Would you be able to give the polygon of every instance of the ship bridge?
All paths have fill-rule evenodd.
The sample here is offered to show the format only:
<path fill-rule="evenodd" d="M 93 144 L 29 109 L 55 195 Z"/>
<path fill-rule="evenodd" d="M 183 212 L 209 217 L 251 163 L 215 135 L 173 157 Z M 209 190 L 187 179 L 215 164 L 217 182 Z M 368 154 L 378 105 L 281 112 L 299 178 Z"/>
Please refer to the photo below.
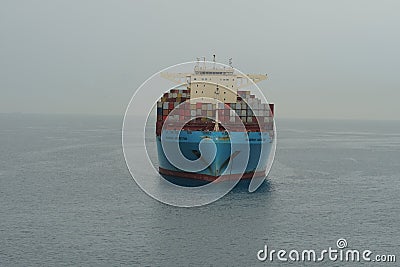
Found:
<path fill-rule="evenodd" d="M 184 85 L 185 83 L 190 92 L 190 99 L 191 103 L 202 102 L 209 102 L 209 99 L 217 99 L 222 102 L 227 103 L 236 103 L 239 89 L 249 86 L 266 79 L 268 75 L 256 74 L 250 74 L 244 75 L 235 72 L 235 69 L 233 68 L 231 58 L 229 61 L 229 66 L 217 66 L 214 55 L 214 62 L 205 61 L 205 57 L 201 63 L 198 57 L 193 73 L 161 73 L 161 76 L 175 83 Z"/>
<path fill-rule="evenodd" d="M 234 70 L 232 67 L 226 68 L 217 68 L 214 66 L 215 67 L 211 69 L 206 67 L 207 66 L 199 66 L 199 64 L 194 67 L 194 74 L 197 75 L 232 75 L 234 74 Z"/>

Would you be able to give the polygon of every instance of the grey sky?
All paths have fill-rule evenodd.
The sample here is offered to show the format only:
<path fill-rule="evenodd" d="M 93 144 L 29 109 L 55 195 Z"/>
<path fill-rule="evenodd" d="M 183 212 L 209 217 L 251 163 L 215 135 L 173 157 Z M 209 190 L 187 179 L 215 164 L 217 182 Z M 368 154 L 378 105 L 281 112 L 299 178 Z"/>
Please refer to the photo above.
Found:
<path fill-rule="evenodd" d="M 269 100 L 276 103 L 278 116 L 283 117 L 400 119 L 400 82 L 398 72 L 400 68 L 400 1 L 319 1 L 98 1 L 53 1 L 8 1 L 2 0 L 0 7 L 0 112 L 123 114 L 135 89 L 151 75 L 161 69 L 174 64 L 193 60 L 199 56 L 217 55 L 217 60 L 224 63 L 232 56 L 234 66 L 247 73 L 268 73 L 270 79 L 260 83 Z"/>

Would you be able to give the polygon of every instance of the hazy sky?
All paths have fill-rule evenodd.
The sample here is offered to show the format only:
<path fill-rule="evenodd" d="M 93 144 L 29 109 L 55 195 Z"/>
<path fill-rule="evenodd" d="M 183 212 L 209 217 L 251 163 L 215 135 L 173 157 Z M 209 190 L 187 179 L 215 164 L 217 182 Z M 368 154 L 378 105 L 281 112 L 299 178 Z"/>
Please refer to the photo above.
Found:
<path fill-rule="evenodd" d="M 400 119 L 400 2 L 378 0 L 292 1 L 101 1 L 64 0 L 31 1 L 0 0 L 0 112 L 51 113 L 123 114 L 134 90 L 150 76 L 161 69 L 180 62 L 193 61 L 196 57 L 217 55 L 217 60 L 224 63 L 232 56 L 234 66 L 247 73 L 269 73 L 269 79 L 260 84 L 270 101 L 276 102 L 277 117 Z"/>

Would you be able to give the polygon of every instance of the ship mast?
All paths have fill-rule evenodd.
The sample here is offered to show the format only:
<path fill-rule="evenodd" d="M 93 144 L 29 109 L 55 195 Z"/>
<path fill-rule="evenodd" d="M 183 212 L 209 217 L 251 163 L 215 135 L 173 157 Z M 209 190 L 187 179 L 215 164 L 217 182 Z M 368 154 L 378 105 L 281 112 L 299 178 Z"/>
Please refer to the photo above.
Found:
<path fill-rule="evenodd" d="M 219 112 L 218 107 L 218 101 L 219 91 L 218 84 L 215 91 L 215 99 L 216 109 L 215 107 L 216 114 L 214 127 L 214 131 L 219 131 L 219 125 L 218 110 Z"/>

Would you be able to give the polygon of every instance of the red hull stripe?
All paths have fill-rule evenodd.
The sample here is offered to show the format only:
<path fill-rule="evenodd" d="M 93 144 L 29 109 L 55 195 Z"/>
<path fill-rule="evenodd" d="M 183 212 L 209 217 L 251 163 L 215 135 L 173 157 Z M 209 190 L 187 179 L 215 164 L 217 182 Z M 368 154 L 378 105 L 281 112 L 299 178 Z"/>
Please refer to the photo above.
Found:
<path fill-rule="evenodd" d="M 219 177 L 214 176 L 205 174 L 194 173 L 184 172 L 174 171 L 166 169 L 159 167 L 159 173 L 162 174 L 172 176 L 185 178 L 189 179 L 193 179 L 211 182 L 215 180 Z M 265 176 L 265 171 L 260 171 L 256 172 L 252 172 L 244 173 L 240 180 L 252 179 L 254 177 L 261 177 Z M 240 174 L 231 174 L 227 175 L 224 175 L 219 178 L 221 178 L 220 181 L 235 180 L 241 176 Z"/>

